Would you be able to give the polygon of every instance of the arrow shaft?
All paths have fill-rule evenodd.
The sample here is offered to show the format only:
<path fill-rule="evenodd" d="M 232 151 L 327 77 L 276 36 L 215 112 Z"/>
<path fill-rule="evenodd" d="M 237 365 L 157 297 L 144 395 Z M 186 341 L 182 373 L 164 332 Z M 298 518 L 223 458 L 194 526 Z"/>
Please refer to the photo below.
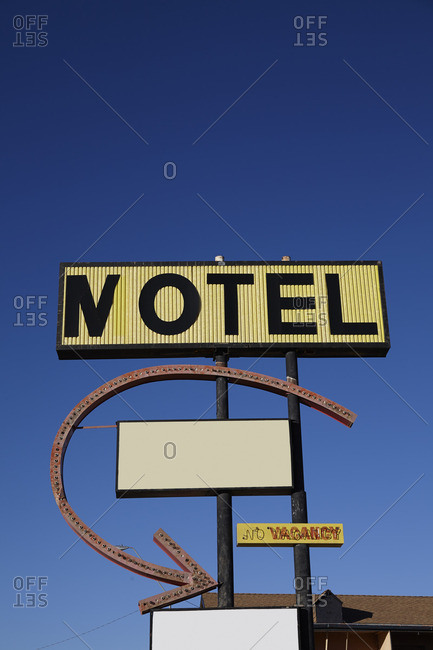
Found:
<path fill-rule="evenodd" d="M 83 540 L 88 545 L 101 555 L 118 565 L 142 576 L 148 578 L 169 584 L 180 585 L 178 586 L 189 584 L 190 578 L 190 571 L 180 571 L 175 568 L 171 568 L 154 564 L 120 550 L 115 546 L 113 546 L 89 528 L 83 522 L 67 503 L 58 505 L 62 514 L 69 525 Z"/>

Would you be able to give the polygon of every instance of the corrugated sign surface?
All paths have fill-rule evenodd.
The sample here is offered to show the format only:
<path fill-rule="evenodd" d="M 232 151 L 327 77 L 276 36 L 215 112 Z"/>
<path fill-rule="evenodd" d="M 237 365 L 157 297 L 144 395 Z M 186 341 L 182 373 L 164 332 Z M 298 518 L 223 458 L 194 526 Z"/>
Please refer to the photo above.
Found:
<path fill-rule="evenodd" d="M 354 356 L 357 352 L 366 356 L 384 356 L 389 348 L 389 341 L 381 263 L 377 262 L 361 263 L 344 262 L 260 263 L 227 263 L 223 265 L 196 262 L 169 264 L 78 264 L 61 266 L 57 349 L 60 358 L 73 358 L 75 350 L 83 357 L 208 356 L 218 349 L 229 349 L 231 356 L 280 356 L 289 349 L 297 350 L 299 356 L 313 354 L 324 356 Z"/>

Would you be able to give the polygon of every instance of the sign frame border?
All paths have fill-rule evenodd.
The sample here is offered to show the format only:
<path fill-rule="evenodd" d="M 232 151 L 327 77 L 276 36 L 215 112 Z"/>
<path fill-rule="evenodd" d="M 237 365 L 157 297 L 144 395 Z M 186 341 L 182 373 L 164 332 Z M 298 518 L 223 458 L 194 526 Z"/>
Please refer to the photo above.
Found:
<path fill-rule="evenodd" d="M 190 611 L 194 612 L 225 611 L 260 610 L 258 611 L 269 610 L 275 611 L 282 610 L 296 610 L 297 628 L 297 633 L 298 647 L 294 650 L 301 650 L 301 621 L 300 608 L 296 605 L 283 605 L 267 607 L 260 607 L 256 606 L 250 607 L 236 607 L 236 606 L 225 608 L 223 610 L 217 607 L 210 607 L 195 609 L 191 607 L 187 607 L 176 610 L 179 611 L 186 612 Z M 161 613 L 166 614 L 171 612 L 174 610 L 166 609 L 160 609 L 150 611 L 150 618 L 149 635 L 150 639 L 149 646 L 149 650 L 155 650 L 153 644 L 153 619 L 154 613 L 161 614 Z"/>
<path fill-rule="evenodd" d="M 119 423 L 128 423 L 145 422 L 141 420 L 118 420 L 116 423 L 117 432 L 116 441 L 117 446 L 116 453 L 116 470 L 115 493 L 117 499 L 142 498 L 189 497 L 215 497 L 220 491 L 229 491 L 234 496 L 290 496 L 294 491 L 293 485 L 289 486 L 271 487 L 246 487 L 226 488 L 223 486 L 216 488 L 204 486 L 200 489 L 193 488 L 141 489 L 119 490 L 118 486 L 119 468 L 119 448 L 120 450 L 119 438 L 120 432 L 119 427 Z M 287 422 L 289 446 L 291 482 L 293 483 L 292 460 L 292 451 L 290 447 L 290 426 L 288 418 L 231 418 L 228 420 L 217 420 L 208 418 L 200 421 L 203 422 L 226 422 L 271 421 Z M 193 419 L 177 420 L 157 419 L 159 420 L 146 420 L 146 422 L 197 422 Z"/>

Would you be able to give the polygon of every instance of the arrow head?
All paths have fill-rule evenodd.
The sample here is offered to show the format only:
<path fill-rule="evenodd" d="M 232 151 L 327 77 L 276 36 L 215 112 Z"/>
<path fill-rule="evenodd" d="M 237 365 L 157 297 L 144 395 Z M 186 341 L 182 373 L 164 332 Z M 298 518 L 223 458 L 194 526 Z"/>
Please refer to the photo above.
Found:
<path fill-rule="evenodd" d="M 154 542 L 181 567 L 187 575 L 185 582 L 180 586 L 173 589 L 139 601 L 138 603 L 141 614 L 144 614 L 153 609 L 169 605 L 186 600 L 216 588 L 218 584 L 201 566 L 197 564 L 189 554 L 183 549 L 163 530 L 159 529 L 154 535 Z"/>

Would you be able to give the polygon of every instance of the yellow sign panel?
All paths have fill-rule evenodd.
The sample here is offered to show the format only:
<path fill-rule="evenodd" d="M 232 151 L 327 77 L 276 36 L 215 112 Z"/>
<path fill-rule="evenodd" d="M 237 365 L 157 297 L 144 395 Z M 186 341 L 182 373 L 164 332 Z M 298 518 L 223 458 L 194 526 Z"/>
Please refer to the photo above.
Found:
<path fill-rule="evenodd" d="M 384 356 L 389 348 L 389 342 L 381 262 L 228 263 L 224 264 L 195 262 L 171 264 L 61 264 L 57 350 L 60 358 L 73 358 L 76 354 L 88 358 L 159 356 L 212 356 L 218 349 L 229 350 L 231 356 L 280 356 L 290 349 L 296 350 L 299 356 L 313 355 L 322 356 Z"/>
<path fill-rule="evenodd" d="M 313 523 L 309 524 L 277 523 L 248 523 L 246 524 L 237 524 L 237 546 L 292 546 L 296 544 L 307 544 L 312 546 L 331 547 L 329 546 L 340 547 L 344 543 L 343 528 L 343 524 L 321 524 Z"/>

